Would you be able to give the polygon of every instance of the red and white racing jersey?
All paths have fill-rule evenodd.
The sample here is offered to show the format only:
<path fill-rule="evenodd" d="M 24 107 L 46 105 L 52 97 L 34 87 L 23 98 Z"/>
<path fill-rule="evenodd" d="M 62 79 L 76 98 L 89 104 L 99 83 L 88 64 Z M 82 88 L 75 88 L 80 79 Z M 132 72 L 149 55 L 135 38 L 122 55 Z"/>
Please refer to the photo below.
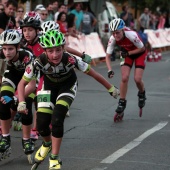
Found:
<path fill-rule="evenodd" d="M 116 41 L 113 35 L 110 38 L 108 42 L 107 48 L 106 51 L 107 54 L 112 54 L 113 50 L 114 50 L 114 46 L 117 45 L 122 48 L 128 51 L 134 50 L 138 48 L 142 48 L 144 45 L 142 41 L 138 35 L 137 32 L 134 31 L 129 29 L 130 28 L 125 28 L 124 31 L 124 38 L 119 41 Z"/>

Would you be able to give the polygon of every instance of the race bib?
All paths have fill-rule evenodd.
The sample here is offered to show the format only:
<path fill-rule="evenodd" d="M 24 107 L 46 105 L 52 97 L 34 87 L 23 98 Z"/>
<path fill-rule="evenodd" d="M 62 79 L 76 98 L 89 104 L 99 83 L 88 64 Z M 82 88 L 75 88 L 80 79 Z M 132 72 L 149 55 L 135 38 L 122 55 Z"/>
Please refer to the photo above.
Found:
<path fill-rule="evenodd" d="M 51 105 L 51 99 L 50 101 L 51 95 L 51 91 L 49 90 L 47 91 L 38 91 L 37 94 L 37 98 L 38 108 L 43 107 L 48 107 L 48 109 Z"/>

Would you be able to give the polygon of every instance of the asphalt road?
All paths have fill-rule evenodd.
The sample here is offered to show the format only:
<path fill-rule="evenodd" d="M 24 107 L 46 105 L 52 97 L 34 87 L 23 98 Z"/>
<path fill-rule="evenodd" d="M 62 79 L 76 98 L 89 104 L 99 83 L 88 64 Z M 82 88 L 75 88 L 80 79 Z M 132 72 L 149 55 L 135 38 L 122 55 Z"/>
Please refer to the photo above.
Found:
<path fill-rule="evenodd" d="M 79 87 L 77 96 L 70 110 L 71 116 L 65 120 L 65 132 L 62 145 L 61 147 L 60 156 L 63 162 L 62 170 L 67 170 L 170 170 L 170 151 L 169 147 L 170 139 L 170 106 L 170 53 L 166 52 L 163 56 L 162 60 L 158 62 L 147 62 L 144 78 L 147 98 L 146 105 L 143 110 L 143 116 L 139 118 L 139 109 L 137 105 L 137 89 L 133 80 L 133 68 L 132 70 L 128 88 L 127 105 L 124 118 L 122 122 L 118 123 L 113 123 L 113 117 L 117 104 L 118 100 L 112 98 L 107 92 L 103 86 L 90 77 L 80 72 L 76 71 L 79 79 Z M 11 129 L 12 143 L 12 153 L 11 157 L 0 162 L 0 170 L 30 170 L 32 165 L 29 165 L 27 159 L 22 150 L 21 136 L 21 132 L 17 132 Z M 115 73 L 115 77 L 109 81 L 119 87 L 120 79 L 120 67 L 117 61 L 112 63 Z M 107 71 L 105 63 L 100 63 L 93 67 L 104 76 L 107 78 Z M 40 166 L 39 169 L 46 170 L 48 169 L 48 157 Z M 36 151 L 41 144 L 41 136 L 36 143 Z"/>

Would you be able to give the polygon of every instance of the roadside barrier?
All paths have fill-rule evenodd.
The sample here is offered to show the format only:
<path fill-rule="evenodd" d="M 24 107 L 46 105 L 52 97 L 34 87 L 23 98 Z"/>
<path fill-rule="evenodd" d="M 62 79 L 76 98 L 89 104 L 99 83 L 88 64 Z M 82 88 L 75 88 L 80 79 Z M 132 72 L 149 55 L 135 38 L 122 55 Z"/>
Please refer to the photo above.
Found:
<path fill-rule="evenodd" d="M 152 49 L 148 52 L 147 61 L 151 62 L 153 61 L 157 62 L 161 60 L 162 58 L 162 51 L 166 51 L 170 46 L 170 29 L 166 28 L 167 29 L 163 29 L 153 30 L 147 29 L 144 31 L 148 36 L 148 42 L 151 48 Z"/>
<path fill-rule="evenodd" d="M 77 50 L 82 53 L 84 52 L 92 57 L 92 59 L 101 58 L 106 56 L 105 50 L 100 38 L 99 37 L 98 33 L 96 32 L 94 32 L 88 35 L 82 35 L 84 34 L 79 35 L 79 39 L 76 38 L 71 36 L 68 36 L 66 39 L 67 44 L 69 47 L 74 49 Z"/>

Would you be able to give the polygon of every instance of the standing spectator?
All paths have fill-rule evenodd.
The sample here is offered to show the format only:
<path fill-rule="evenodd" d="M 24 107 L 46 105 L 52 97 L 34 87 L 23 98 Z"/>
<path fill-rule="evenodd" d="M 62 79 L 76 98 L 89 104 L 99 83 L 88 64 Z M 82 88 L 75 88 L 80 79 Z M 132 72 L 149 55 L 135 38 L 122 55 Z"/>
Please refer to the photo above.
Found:
<path fill-rule="evenodd" d="M 58 16 L 57 23 L 58 23 L 60 27 L 60 31 L 64 34 L 68 33 L 67 32 L 67 23 L 66 19 L 67 15 L 65 12 L 61 12 L 61 14 L 60 12 Z"/>
<path fill-rule="evenodd" d="M 75 9 L 71 10 L 71 13 L 75 14 L 76 18 L 76 28 L 79 32 L 81 29 L 81 24 L 83 20 L 83 16 L 82 5 L 81 3 L 75 3 Z"/>
<path fill-rule="evenodd" d="M 153 13 L 151 10 L 149 14 L 150 16 L 150 29 L 156 30 L 156 28 L 158 20 L 156 13 Z"/>
<path fill-rule="evenodd" d="M 94 28 L 97 22 L 97 20 L 94 15 L 90 12 L 89 13 L 88 5 L 84 5 L 83 8 L 83 18 L 81 28 L 81 32 L 85 34 L 91 34 L 89 33 L 93 32 L 93 28 Z"/>
<path fill-rule="evenodd" d="M 47 20 L 48 12 L 46 8 L 44 7 L 42 7 L 38 9 L 37 12 L 38 14 L 39 12 L 40 18 L 41 23 L 45 22 Z"/>
<path fill-rule="evenodd" d="M 58 10 L 55 14 L 54 17 L 54 21 L 57 22 L 58 17 L 59 13 L 64 12 L 65 12 L 66 5 L 64 4 L 60 4 Z"/>
<path fill-rule="evenodd" d="M 6 7 L 4 11 L 5 12 L 0 13 L 0 32 L 1 34 L 4 30 L 9 29 L 14 29 L 16 26 L 16 22 L 14 17 L 14 13 L 16 10 L 18 6 L 17 2 L 14 0 L 9 0 L 7 3 Z"/>
<path fill-rule="evenodd" d="M 53 21 L 54 20 L 54 16 L 53 5 L 52 3 L 48 3 L 47 7 L 46 8 L 48 12 L 47 21 Z"/>
<path fill-rule="evenodd" d="M 69 35 L 74 37 L 77 38 L 78 38 L 78 35 L 79 33 L 76 29 L 75 23 L 76 19 L 75 15 L 71 13 L 67 15 L 67 27 L 68 33 Z"/>
<path fill-rule="evenodd" d="M 165 21 L 165 16 L 164 18 L 165 14 L 161 13 L 160 13 L 158 21 L 158 27 L 156 28 L 160 29 L 164 29 Z"/>
<path fill-rule="evenodd" d="M 24 8 L 23 6 L 19 6 L 17 9 L 16 17 L 15 18 L 16 24 L 16 28 L 19 28 L 21 20 L 22 21 L 23 20 Z"/>
<path fill-rule="evenodd" d="M 139 21 L 138 19 L 140 27 L 144 27 L 142 28 L 147 29 L 149 28 L 150 19 L 149 14 L 149 10 L 150 9 L 146 8 L 144 10 L 144 14 L 143 12 L 139 18 Z"/>
<path fill-rule="evenodd" d="M 126 5 L 125 4 L 122 8 L 122 12 L 123 11 L 120 15 L 120 18 L 124 20 L 126 26 L 130 28 L 134 25 L 134 21 L 132 13 L 129 12 L 129 7 Z"/>
<path fill-rule="evenodd" d="M 1 2 L 0 5 L 0 13 L 4 12 L 4 6 Z"/>
<path fill-rule="evenodd" d="M 53 3 L 53 10 L 55 14 L 58 10 L 59 4 L 60 3 L 56 0 L 54 0 Z"/>

